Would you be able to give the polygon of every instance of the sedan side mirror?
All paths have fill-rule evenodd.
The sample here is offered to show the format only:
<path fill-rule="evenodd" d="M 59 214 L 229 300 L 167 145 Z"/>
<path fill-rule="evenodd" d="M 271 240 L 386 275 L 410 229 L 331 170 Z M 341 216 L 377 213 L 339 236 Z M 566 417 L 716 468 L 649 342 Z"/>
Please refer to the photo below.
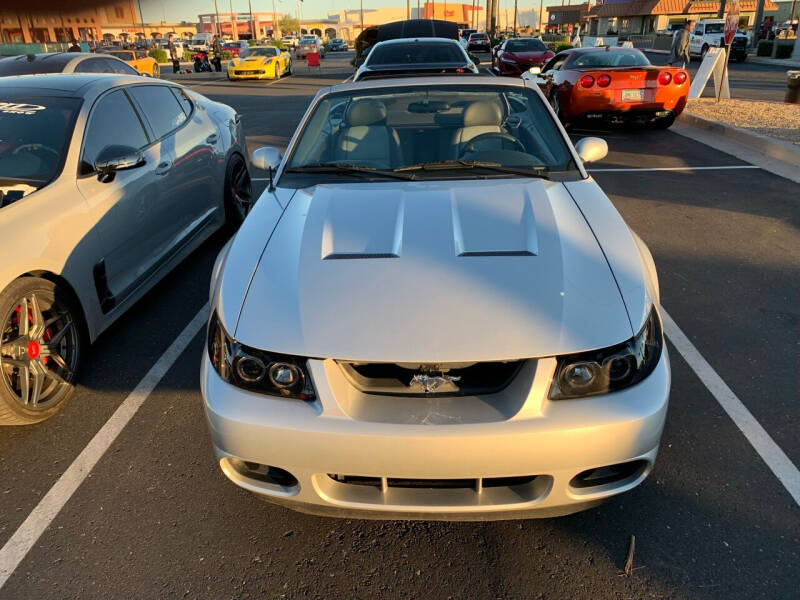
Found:
<path fill-rule="evenodd" d="M 254 167 L 267 171 L 269 176 L 269 183 L 268 190 L 273 192 L 274 188 L 273 177 L 275 172 L 280 164 L 282 156 L 279 150 L 273 147 L 261 147 L 254 151 L 251 162 Z"/>
<path fill-rule="evenodd" d="M 131 169 L 139 167 L 145 164 L 146 160 L 143 154 L 140 150 L 129 146 L 119 145 L 109 145 L 100 151 L 94 163 L 94 168 L 98 175 L 98 180 L 104 183 L 111 182 L 114 178 L 114 174 L 118 171 Z"/>
<path fill-rule="evenodd" d="M 583 163 L 595 162 L 601 160 L 607 156 L 608 152 L 608 147 L 607 143 L 604 139 L 595 137 L 587 137 L 578 141 L 575 148 L 580 158 Z"/>

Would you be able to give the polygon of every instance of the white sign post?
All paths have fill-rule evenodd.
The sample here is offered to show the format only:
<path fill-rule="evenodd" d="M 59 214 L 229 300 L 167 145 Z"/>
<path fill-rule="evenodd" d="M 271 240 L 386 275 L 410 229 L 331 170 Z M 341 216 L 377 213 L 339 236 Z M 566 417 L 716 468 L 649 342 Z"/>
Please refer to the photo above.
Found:
<path fill-rule="evenodd" d="M 723 99 L 730 99 L 730 93 L 726 65 L 727 54 L 724 47 L 711 47 L 708 51 L 699 68 L 691 84 L 689 95 L 689 99 L 695 99 L 701 96 L 709 80 L 713 73 L 715 91 L 718 98 Z"/>

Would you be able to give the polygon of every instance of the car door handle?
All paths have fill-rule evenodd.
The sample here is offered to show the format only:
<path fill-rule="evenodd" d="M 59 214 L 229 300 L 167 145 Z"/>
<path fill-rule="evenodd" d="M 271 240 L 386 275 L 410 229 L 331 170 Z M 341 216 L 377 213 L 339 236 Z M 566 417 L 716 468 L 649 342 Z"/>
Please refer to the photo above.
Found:
<path fill-rule="evenodd" d="M 172 162 L 162 162 L 156 167 L 155 171 L 156 175 L 164 175 L 168 173 L 172 166 Z"/>
<path fill-rule="evenodd" d="M 216 134 L 211 134 L 206 138 L 206 142 L 209 144 L 215 144 L 218 140 L 218 135 Z"/>

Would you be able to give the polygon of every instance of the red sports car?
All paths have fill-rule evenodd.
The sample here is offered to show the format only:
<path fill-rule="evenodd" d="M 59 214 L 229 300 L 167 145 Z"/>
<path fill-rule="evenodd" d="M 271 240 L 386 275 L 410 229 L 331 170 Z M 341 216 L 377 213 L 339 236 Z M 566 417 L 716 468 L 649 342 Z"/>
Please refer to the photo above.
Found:
<path fill-rule="evenodd" d="M 563 123 L 648 123 L 660 128 L 668 128 L 683 110 L 687 102 L 690 84 L 688 73 L 682 68 L 654 66 L 641 51 L 632 48 L 612 47 L 568 49 L 558 54 L 545 64 L 538 78 L 539 85 Z"/>
<path fill-rule="evenodd" d="M 502 75 L 519 76 L 531 67 L 536 66 L 540 67 L 556 54 L 537 38 L 513 38 L 505 41 L 499 45 L 494 47 L 492 51 L 492 66 L 496 73 Z"/>

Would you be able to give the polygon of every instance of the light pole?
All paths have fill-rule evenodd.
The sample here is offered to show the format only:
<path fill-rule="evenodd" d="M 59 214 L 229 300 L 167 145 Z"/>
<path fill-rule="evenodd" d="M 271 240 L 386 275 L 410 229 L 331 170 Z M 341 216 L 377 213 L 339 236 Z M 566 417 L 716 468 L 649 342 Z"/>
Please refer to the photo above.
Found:
<path fill-rule="evenodd" d="M 233 41 L 238 41 L 238 29 L 236 17 L 235 13 L 233 12 L 232 1 L 233 0 L 229 0 L 230 15 L 232 36 Z"/>
<path fill-rule="evenodd" d="M 754 24 L 752 44 L 752 48 L 757 48 L 760 36 L 763 17 L 764 5 L 764 0 L 758 0 L 756 10 Z"/>
<path fill-rule="evenodd" d="M 512 35 L 516 37 L 517 25 L 517 12 L 518 4 L 517 0 L 514 0 L 514 8 L 513 27 L 513 31 Z"/>
<path fill-rule="evenodd" d="M 219 20 L 219 13 L 218 9 L 217 0 L 212 0 L 214 1 L 215 17 L 215 31 L 217 35 L 221 35 L 221 26 Z"/>
<path fill-rule="evenodd" d="M 541 37 L 542 34 L 542 26 L 543 4 L 543 0 L 540 0 L 540 5 L 539 9 L 538 22 L 537 28 Z"/>
<path fill-rule="evenodd" d="M 362 34 L 364 30 L 363 5 L 363 0 L 360 0 L 360 27 Z"/>

